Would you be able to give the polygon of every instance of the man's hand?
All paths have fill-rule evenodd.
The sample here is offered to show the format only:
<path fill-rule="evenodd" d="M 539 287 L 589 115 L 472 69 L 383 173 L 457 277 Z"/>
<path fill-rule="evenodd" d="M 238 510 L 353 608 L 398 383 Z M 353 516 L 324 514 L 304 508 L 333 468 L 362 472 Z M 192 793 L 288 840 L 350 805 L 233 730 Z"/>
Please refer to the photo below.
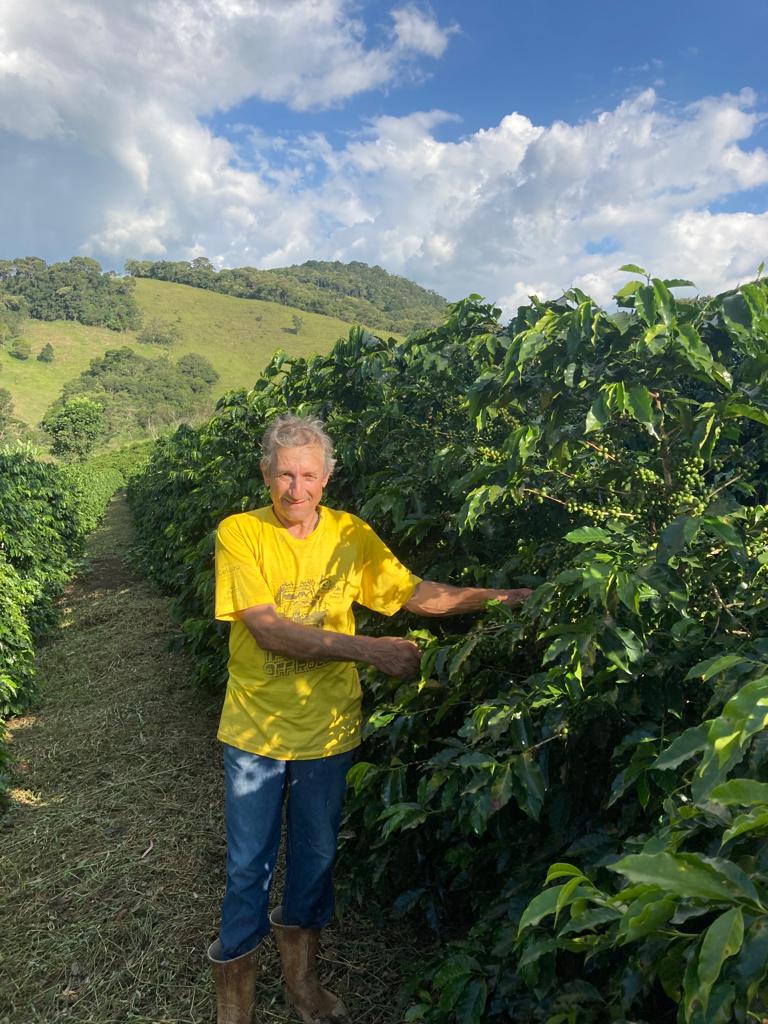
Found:
<path fill-rule="evenodd" d="M 375 645 L 369 657 L 370 663 L 379 670 L 390 676 L 405 678 L 415 675 L 419 669 L 421 658 L 421 650 L 413 641 L 400 637 L 383 637 L 374 639 Z"/>
<path fill-rule="evenodd" d="M 510 607 L 516 606 L 524 602 L 533 592 L 530 588 L 520 588 L 516 589 L 506 590 L 499 591 L 499 599 L 506 605 Z"/>

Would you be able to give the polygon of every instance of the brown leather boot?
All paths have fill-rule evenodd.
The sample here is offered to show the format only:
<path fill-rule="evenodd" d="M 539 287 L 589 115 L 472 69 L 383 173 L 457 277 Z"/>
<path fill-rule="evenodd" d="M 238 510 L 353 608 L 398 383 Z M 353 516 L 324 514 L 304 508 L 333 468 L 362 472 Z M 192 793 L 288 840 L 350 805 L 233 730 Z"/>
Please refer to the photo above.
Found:
<path fill-rule="evenodd" d="M 207 955 L 212 967 L 217 996 L 217 1024 L 251 1024 L 256 1000 L 256 981 L 258 970 L 257 958 L 258 946 L 233 959 L 225 960 L 221 959 L 221 942 L 217 939 L 208 949 Z"/>
<path fill-rule="evenodd" d="M 286 988 L 286 1001 L 295 1009 L 305 1024 L 335 1024 L 349 1019 L 341 998 L 320 985 L 317 972 L 317 959 L 320 931 L 282 924 L 282 908 L 276 908 L 269 917 L 280 954 Z"/>

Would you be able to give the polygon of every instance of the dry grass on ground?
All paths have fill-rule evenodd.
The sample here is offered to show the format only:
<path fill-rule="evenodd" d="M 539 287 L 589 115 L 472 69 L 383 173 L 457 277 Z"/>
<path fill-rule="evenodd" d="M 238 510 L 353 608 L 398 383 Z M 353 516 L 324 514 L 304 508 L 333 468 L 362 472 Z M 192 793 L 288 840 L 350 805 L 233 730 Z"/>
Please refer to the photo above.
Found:
<path fill-rule="evenodd" d="M 122 561 L 130 536 L 125 504 L 116 500 L 103 527 L 91 538 L 90 570 L 72 585 L 64 601 L 62 629 L 40 653 L 41 699 L 34 713 L 11 723 L 12 745 L 18 763 L 10 810 L 0 821 L 0 912 L 3 954 L 0 976 L 0 1024 L 207 1024 L 215 1020 L 215 1002 L 205 958 L 206 945 L 215 937 L 224 870 L 221 770 L 215 735 L 218 702 L 188 686 L 184 659 L 166 649 L 170 627 L 164 601 L 153 587 L 135 577 Z M 400 967 L 409 953 L 399 932 L 380 933 L 370 922 L 348 919 L 324 935 L 324 974 L 346 1000 L 356 1024 L 394 1024 L 402 1018 L 395 999 Z M 259 1023 L 293 1021 L 282 1005 L 277 954 L 271 942 L 265 942 Z"/>

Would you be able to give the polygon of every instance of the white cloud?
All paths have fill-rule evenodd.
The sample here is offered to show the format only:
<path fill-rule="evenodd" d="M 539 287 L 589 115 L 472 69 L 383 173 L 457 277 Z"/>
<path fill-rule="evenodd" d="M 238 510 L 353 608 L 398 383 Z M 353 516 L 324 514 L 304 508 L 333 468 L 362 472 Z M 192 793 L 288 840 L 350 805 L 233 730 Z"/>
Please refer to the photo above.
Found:
<path fill-rule="evenodd" d="M 519 112 L 456 141 L 441 141 L 441 128 L 456 117 L 441 110 L 375 118 L 339 149 L 323 136 L 271 139 L 249 125 L 230 139 L 218 136 L 200 119 L 254 96 L 300 109 L 338 104 L 357 92 L 395 84 L 413 68 L 411 60 L 440 57 L 451 33 L 421 7 L 400 4 L 392 9 L 390 42 L 369 46 L 358 6 L 349 0 L 178 0 L 174 3 L 92 0 L 44 1 L 46 19 L 29 0 L 0 0 L 3 30 L 0 34 L 0 189 L 15 201 L 4 204 L 1 232 L 7 256 L 34 253 L 60 258 L 82 250 L 116 267 L 127 257 L 190 258 L 203 253 L 226 265 L 276 266 L 311 258 L 360 259 L 406 275 L 455 299 L 476 290 L 511 309 L 531 292 L 550 296 L 575 283 L 605 301 L 625 277 L 614 270 L 624 262 L 640 262 L 656 274 L 691 277 L 703 292 L 723 288 L 750 276 L 768 252 L 768 212 L 738 213 L 740 193 L 768 185 L 768 155 L 753 142 L 763 117 L 751 92 L 706 98 L 684 109 L 672 109 L 649 90 L 583 123 L 539 126 Z"/>
<path fill-rule="evenodd" d="M 350 144 L 336 159 L 321 198 L 333 204 L 333 196 L 356 197 L 355 218 L 339 215 L 331 237 L 337 255 L 351 253 L 412 277 L 453 297 L 477 290 L 503 303 L 508 311 L 532 292 L 550 296 L 575 283 L 607 301 L 623 277 L 614 269 L 626 261 L 645 263 L 653 273 L 692 277 L 703 291 L 727 286 L 750 275 L 768 251 L 768 214 L 709 213 L 707 204 L 768 182 L 768 157 L 763 150 L 743 148 L 761 122 L 751 93 L 704 100 L 676 113 L 662 106 L 650 91 L 589 122 L 538 127 L 521 115 L 508 115 L 496 128 L 476 133 L 454 144 L 437 141 L 435 131 L 444 115 L 435 113 L 398 119 L 382 118 L 372 126 L 372 136 Z"/>
<path fill-rule="evenodd" d="M 441 57 L 448 44 L 450 34 L 456 31 L 455 25 L 448 29 L 441 28 L 432 17 L 412 5 L 393 10 L 394 33 L 399 44 L 404 49 L 422 53 L 435 58 Z"/>

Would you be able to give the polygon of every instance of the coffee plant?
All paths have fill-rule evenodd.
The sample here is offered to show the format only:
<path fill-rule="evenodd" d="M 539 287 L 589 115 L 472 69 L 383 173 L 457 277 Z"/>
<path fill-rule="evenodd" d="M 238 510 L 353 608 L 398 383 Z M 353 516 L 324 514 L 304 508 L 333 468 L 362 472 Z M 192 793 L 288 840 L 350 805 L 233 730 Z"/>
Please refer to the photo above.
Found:
<path fill-rule="evenodd" d="M 326 356 L 300 361 L 278 353 L 251 391 L 226 396 L 208 425 L 163 439 L 131 490 L 144 566 L 170 593 L 200 682 L 219 688 L 225 681 L 225 637 L 212 619 L 212 533 L 222 516 L 263 503 L 256 442 L 271 417 L 287 408 L 321 415 L 336 441 L 339 464 L 327 500 L 366 517 L 415 573 L 462 584 L 534 587 L 534 595 L 517 611 L 491 605 L 482 615 L 456 620 L 399 620 L 424 646 L 420 678 L 402 683 L 367 671 L 363 684 L 369 713 L 361 759 L 352 769 L 341 853 L 349 898 L 376 902 L 425 922 L 425 961 L 409 981 L 404 1020 L 439 1024 L 516 1021 L 567 1024 L 749 1021 L 767 1014 L 768 743 L 764 729 L 768 696 L 768 516 L 768 286 L 761 280 L 708 300 L 675 300 L 679 280 L 658 280 L 631 266 L 636 277 L 617 294 L 618 311 L 604 310 L 576 288 L 551 303 L 533 299 L 504 327 L 498 310 L 475 296 L 454 305 L 444 326 L 398 344 L 355 330 Z M 384 629 L 382 621 L 362 615 L 363 630 Z"/>
<path fill-rule="evenodd" d="M 3 721 L 29 707 L 34 695 L 34 645 L 56 621 L 56 601 L 80 561 L 86 534 L 99 522 L 114 491 L 125 484 L 125 477 L 110 463 L 62 467 L 38 460 L 32 450 L 18 446 L 0 449 L 0 794 L 4 787 L 8 754 L 3 742 Z"/>

